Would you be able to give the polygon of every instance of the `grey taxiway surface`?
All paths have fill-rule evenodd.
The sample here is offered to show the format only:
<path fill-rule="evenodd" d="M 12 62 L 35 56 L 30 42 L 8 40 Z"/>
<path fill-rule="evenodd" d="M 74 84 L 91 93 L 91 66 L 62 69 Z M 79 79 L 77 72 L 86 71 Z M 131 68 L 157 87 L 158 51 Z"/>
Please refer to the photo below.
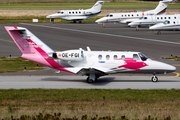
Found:
<path fill-rule="evenodd" d="M 112 88 L 123 89 L 127 88 L 138 89 L 169 89 L 173 88 L 180 89 L 180 79 L 179 75 L 180 71 L 180 62 L 172 60 L 165 60 L 161 57 L 170 57 L 171 53 L 174 56 L 180 56 L 180 42 L 179 35 L 180 31 L 163 31 L 161 35 L 156 35 L 157 31 L 151 31 L 147 28 L 140 28 L 140 32 L 136 32 L 134 28 L 130 28 L 123 24 L 107 24 L 105 29 L 100 27 L 102 26 L 94 23 L 81 23 L 83 24 L 75 23 L 77 24 L 69 23 L 58 23 L 54 24 L 50 23 L 23 23 L 21 24 L 0 24 L 0 56 L 4 56 L 8 57 L 9 55 L 16 56 L 21 56 L 21 53 L 8 34 L 4 28 L 4 26 L 18 26 L 25 27 L 28 29 L 54 50 L 61 51 L 65 50 L 82 48 L 86 50 L 86 46 L 88 46 L 93 50 L 101 50 L 124 51 L 139 51 L 143 53 L 150 58 L 159 61 L 165 62 L 172 65 L 176 66 L 177 69 L 176 73 L 173 73 L 165 75 L 159 75 L 159 83 L 153 83 L 149 80 L 153 75 L 141 75 L 121 74 L 110 76 L 105 76 L 100 78 L 98 82 L 91 84 L 87 84 L 85 80 L 87 77 L 75 76 L 66 72 L 55 73 L 55 70 L 49 69 L 44 70 L 40 71 L 33 71 L 10 73 L 0 73 L 0 89 L 6 89 L 13 88 L 17 89 L 24 88 L 84 88 Z"/>

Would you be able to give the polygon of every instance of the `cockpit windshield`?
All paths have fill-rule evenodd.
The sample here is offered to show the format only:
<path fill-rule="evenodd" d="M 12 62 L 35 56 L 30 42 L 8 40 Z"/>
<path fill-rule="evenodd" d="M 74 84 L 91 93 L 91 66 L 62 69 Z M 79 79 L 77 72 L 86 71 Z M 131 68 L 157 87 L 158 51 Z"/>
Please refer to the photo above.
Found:
<path fill-rule="evenodd" d="M 65 12 L 58 11 L 57 13 L 60 14 L 58 13 L 62 14 Z"/>
<path fill-rule="evenodd" d="M 144 18 L 142 17 L 138 19 L 140 19 L 140 20 Z"/>
<path fill-rule="evenodd" d="M 143 54 L 143 53 L 139 53 L 139 57 L 140 57 L 142 61 L 145 61 L 149 58 L 147 57 Z"/>
<path fill-rule="evenodd" d="M 165 21 L 164 24 L 167 25 L 165 24 L 170 24 L 170 21 Z"/>
<path fill-rule="evenodd" d="M 109 17 L 109 14 L 105 16 L 105 17 Z"/>

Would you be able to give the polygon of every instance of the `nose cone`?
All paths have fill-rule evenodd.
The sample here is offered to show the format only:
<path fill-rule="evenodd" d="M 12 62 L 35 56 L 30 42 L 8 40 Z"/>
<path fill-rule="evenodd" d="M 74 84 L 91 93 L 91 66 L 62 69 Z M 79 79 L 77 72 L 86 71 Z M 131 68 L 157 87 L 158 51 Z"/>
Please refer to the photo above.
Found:
<path fill-rule="evenodd" d="M 46 18 L 51 18 L 51 15 L 47 15 L 49 16 L 46 16 Z"/>
<path fill-rule="evenodd" d="M 150 26 L 149 29 L 152 30 L 156 30 L 157 29 L 157 25 L 152 25 L 154 26 Z"/>
<path fill-rule="evenodd" d="M 135 27 L 141 24 L 137 21 L 136 22 L 132 22 L 127 25 L 131 27 Z"/>
<path fill-rule="evenodd" d="M 173 66 L 162 62 L 154 61 L 153 64 L 154 70 L 158 72 L 156 73 L 160 72 L 158 73 L 167 73 L 176 71 L 176 67 Z"/>
<path fill-rule="evenodd" d="M 105 23 L 107 21 L 103 18 L 101 18 L 95 21 L 97 23 Z"/>
<path fill-rule="evenodd" d="M 60 15 L 56 14 L 52 14 L 47 16 L 45 17 L 47 18 L 51 18 L 49 19 L 53 18 L 56 18 Z"/>

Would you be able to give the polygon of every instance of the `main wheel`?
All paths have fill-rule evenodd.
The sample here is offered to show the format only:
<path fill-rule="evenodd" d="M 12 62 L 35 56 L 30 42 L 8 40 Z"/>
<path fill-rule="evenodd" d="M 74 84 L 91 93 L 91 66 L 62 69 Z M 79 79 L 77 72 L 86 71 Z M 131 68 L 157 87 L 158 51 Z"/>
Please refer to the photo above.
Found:
<path fill-rule="evenodd" d="M 151 80 L 153 81 L 151 82 L 157 82 L 158 80 L 159 79 L 155 76 L 153 76 Z"/>
<path fill-rule="evenodd" d="M 93 83 L 93 80 L 88 77 L 87 79 L 87 83 Z"/>

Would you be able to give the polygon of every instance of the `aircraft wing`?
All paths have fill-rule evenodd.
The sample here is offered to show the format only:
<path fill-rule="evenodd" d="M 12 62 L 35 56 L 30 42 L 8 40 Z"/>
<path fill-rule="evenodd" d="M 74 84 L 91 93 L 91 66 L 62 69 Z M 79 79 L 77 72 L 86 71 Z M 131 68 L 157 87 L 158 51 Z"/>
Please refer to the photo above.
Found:
<path fill-rule="evenodd" d="M 62 19 L 69 20 L 83 20 L 88 18 L 88 16 L 72 16 L 70 17 L 66 17 Z"/>

